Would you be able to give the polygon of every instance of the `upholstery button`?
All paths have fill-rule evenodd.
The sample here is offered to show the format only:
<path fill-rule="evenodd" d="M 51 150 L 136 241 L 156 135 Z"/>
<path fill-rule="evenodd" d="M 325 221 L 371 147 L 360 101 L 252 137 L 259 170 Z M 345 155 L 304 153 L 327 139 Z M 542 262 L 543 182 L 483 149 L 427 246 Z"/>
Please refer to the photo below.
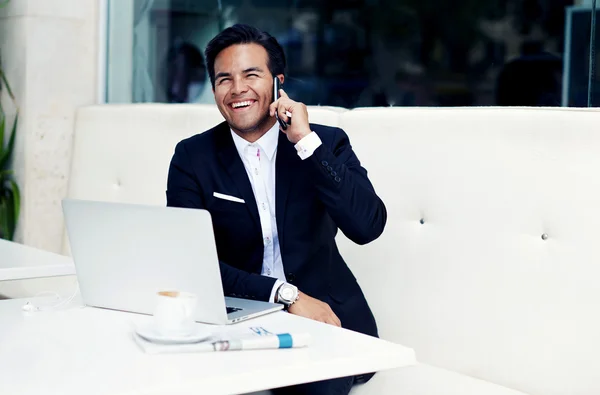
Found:
<path fill-rule="evenodd" d="M 543 233 L 541 237 L 542 239 L 543 240 L 547 240 L 548 238 L 548 236 L 545 232 L 544 235 Z"/>
<path fill-rule="evenodd" d="M 325 160 L 320 163 L 325 167 L 327 167 L 329 165 L 327 161 L 326 162 Z"/>
<path fill-rule="evenodd" d="M 335 181 L 339 183 L 341 180 L 342 179 L 338 176 L 337 175 L 334 179 Z"/>
<path fill-rule="evenodd" d="M 424 218 L 421 218 L 419 222 L 421 223 L 419 224 L 424 224 L 425 222 Z"/>
<path fill-rule="evenodd" d="M 327 166 L 327 171 L 331 171 L 330 172 L 334 169 L 330 166 Z"/>

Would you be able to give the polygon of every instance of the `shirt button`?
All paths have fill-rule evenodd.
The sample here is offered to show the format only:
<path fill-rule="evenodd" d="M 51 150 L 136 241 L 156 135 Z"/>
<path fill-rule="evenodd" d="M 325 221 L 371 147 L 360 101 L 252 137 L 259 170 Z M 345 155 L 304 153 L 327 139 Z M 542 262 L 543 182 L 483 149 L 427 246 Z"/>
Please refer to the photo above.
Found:
<path fill-rule="evenodd" d="M 264 240 L 264 244 L 268 246 L 269 245 L 271 244 L 271 239 L 269 237 L 265 237 Z"/>
<path fill-rule="evenodd" d="M 255 170 L 255 175 L 258 175 L 258 169 L 257 168 L 253 169 Z"/>
<path fill-rule="evenodd" d="M 267 271 L 267 275 L 271 275 L 271 272 L 269 268 Z"/>
<path fill-rule="evenodd" d="M 262 204 L 262 209 L 265 210 L 266 210 L 266 206 L 264 202 Z"/>

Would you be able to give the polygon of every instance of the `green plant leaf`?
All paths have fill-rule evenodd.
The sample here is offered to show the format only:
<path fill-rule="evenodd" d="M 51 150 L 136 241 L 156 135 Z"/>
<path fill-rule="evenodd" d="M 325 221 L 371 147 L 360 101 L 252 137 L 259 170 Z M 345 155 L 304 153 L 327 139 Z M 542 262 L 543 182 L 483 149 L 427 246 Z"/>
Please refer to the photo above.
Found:
<path fill-rule="evenodd" d="M 5 150 L 0 150 L 0 169 L 4 168 L 12 153 L 14 146 L 16 138 L 16 133 L 19 115 L 17 112 L 14 120 L 8 144 Z"/>
<path fill-rule="evenodd" d="M 0 180 L 4 180 L 9 178 L 12 174 L 13 176 L 14 171 L 9 169 L 4 169 L 6 170 L 0 170 Z"/>
<path fill-rule="evenodd" d="M 4 154 L 4 139 L 5 127 L 6 117 L 2 114 L 0 113 L 0 156 L 1 158 Z"/>
<path fill-rule="evenodd" d="M 2 67 L 0 67 L 0 77 L 1 81 L 4 85 L 5 86 L 10 97 L 12 101 L 16 104 L 16 100 L 14 95 L 3 71 Z"/>
<path fill-rule="evenodd" d="M 10 189 L 5 189 L 6 195 L 6 232 L 7 230 L 6 237 L 7 240 L 12 240 L 14 232 L 15 226 L 15 221 L 13 208 L 14 206 L 14 195 Z"/>
<path fill-rule="evenodd" d="M 1 194 L 0 195 L 0 238 L 7 239 L 9 234 L 8 225 L 7 208 L 7 204 L 5 195 Z"/>
<path fill-rule="evenodd" d="M 11 186 L 13 202 L 12 209 L 13 224 L 11 229 L 9 229 L 10 233 L 10 240 L 13 240 L 14 234 L 19 221 L 21 200 L 20 191 L 17 183 L 13 180 L 8 180 Z"/>

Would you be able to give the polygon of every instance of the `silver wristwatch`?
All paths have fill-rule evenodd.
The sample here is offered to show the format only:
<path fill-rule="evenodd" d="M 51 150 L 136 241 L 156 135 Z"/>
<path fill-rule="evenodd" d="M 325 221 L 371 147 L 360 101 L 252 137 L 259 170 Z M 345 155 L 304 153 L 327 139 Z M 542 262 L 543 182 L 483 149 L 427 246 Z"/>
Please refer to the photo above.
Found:
<path fill-rule="evenodd" d="M 299 296 L 298 288 L 295 286 L 287 283 L 283 283 L 277 290 L 277 302 L 284 304 L 287 308 L 298 300 Z"/>

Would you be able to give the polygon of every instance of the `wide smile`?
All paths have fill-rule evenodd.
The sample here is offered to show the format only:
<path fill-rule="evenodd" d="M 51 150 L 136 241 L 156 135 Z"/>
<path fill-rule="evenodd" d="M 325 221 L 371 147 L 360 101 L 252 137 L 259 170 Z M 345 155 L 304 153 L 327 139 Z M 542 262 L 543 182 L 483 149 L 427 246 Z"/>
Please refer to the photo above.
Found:
<path fill-rule="evenodd" d="M 233 112 L 242 112 L 250 110 L 257 102 L 256 100 L 252 99 L 248 99 L 248 100 L 232 102 L 228 104 L 231 110 L 232 108 Z"/>

